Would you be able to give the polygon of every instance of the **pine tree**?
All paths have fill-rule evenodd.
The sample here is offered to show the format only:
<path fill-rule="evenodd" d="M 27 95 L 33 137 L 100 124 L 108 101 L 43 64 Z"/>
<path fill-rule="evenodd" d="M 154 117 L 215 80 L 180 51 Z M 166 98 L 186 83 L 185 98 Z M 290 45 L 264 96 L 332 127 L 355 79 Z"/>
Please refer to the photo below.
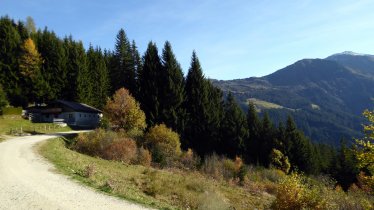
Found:
<path fill-rule="evenodd" d="M 135 41 L 133 39 L 131 46 L 132 66 L 133 64 L 135 82 L 134 87 L 136 87 L 133 91 L 134 98 L 138 96 L 139 87 L 138 86 L 138 75 L 141 70 L 143 66 L 142 60 L 138 51 Z"/>
<path fill-rule="evenodd" d="M 67 60 L 64 47 L 63 45 L 63 41 L 58 38 L 54 32 L 48 31 L 46 27 L 43 32 L 38 31 L 36 35 L 37 45 L 38 50 L 42 56 L 44 60 L 41 70 L 42 72 L 43 78 L 46 83 L 46 91 L 47 95 L 44 97 L 44 101 L 48 101 L 61 98 L 63 91 L 66 86 L 68 82 L 66 79 L 66 66 Z"/>
<path fill-rule="evenodd" d="M 244 142 L 248 137 L 248 129 L 246 117 L 243 111 L 238 105 L 235 100 L 231 92 L 227 95 L 227 99 L 224 105 L 224 116 L 221 129 L 222 135 L 222 148 L 221 152 L 226 154 L 229 157 L 233 158 L 238 155 L 242 154 L 244 147 Z"/>
<path fill-rule="evenodd" d="M 162 67 L 157 47 L 154 43 L 150 42 L 143 58 L 144 61 L 144 65 L 138 76 L 139 84 L 139 93 L 138 97 L 141 105 L 142 110 L 145 112 L 148 126 L 152 126 L 160 122 L 160 106 L 159 91 L 161 84 L 160 84 L 162 72 Z"/>
<path fill-rule="evenodd" d="M 274 126 L 267 112 L 265 112 L 261 125 L 260 136 L 260 140 L 259 144 L 260 148 L 259 149 L 260 153 L 259 160 L 262 165 L 268 167 L 270 162 L 269 157 L 269 156 L 273 148 L 276 148 L 275 137 L 275 131 Z"/>
<path fill-rule="evenodd" d="M 307 139 L 301 131 L 297 129 L 295 123 L 290 115 L 287 120 L 286 131 L 286 137 L 284 142 L 286 155 L 288 156 L 291 163 L 292 169 L 297 169 L 309 174 L 318 172 L 318 161 L 315 155 L 315 152 L 311 143 L 309 139 Z"/>
<path fill-rule="evenodd" d="M 184 104 L 188 115 L 188 119 L 185 130 L 183 134 L 183 140 L 182 145 L 184 148 L 191 147 L 196 150 L 199 155 L 202 155 L 217 151 L 219 146 L 220 138 L 219 136 L 223 110 L 222 101 L 222 92 L 213 86 L 209 81 L 204 78 L 200 64 L 195 52 L 193 52 L 190 69 L 189 69 L 186 81 L 186 100 Z"/>
<path fill-rule="evenodd" d="M 248 107 L 247 120 L 249 136 L 246 141 L 245 144 L 245 151 L 246 155 L 245 156 L 247 161 L 252 163 L 255 164 L 259 163 L 259 158 L 260 138 L 260 134 L 261 124 L 257 113 L 254 104 L 250 103 L 249 103 Z"/>
<path fill-rule="evenodd" d="M 100 48 L 93 49 L 90 45 L 87 55 L 88 68 L 90 73 L 89 81 L 94 84 L 91 88 L 89 95 L 90 97 L 88 101 L 88 104 L 92 105 L 100 109 L 103 108 L 106 103 L 109 91 L 109 82 L 108 71 L 106 67 L 105 60 L 103 56 Z"/>
<path fill-rule="evenodd" d="M 184 80 L 183 73 L 179 63 L 176 59 L 169 42 L 165 42 L 164 48 L 162 54 L 162 64 L 163 66 L 161 78 L 160 91 L 159 98 L 161 102 L 160 105 L 161 113 L 160 120 L 168 126 L 179 133 L 183 131 L 185 123 L 184 120 L 186 116 L 186 113 L 182 105 L 185 99 Z"/>
<path fill-rule="evenodd" d="M 136 87 L 136 77 L 133 58 L 132 57 L 132 52 L 130 43 L 128 39 L 124 30 L 121 28 L 117 35 L 116 40 L 115 50 L 113 60 L 113 65 L 111 65 L 111 74 L 110 72 L 111 78 L 112 90 L 113 92 L 117 90 L 122 87 L 124 87 L 130 91 L 130 93 L 135 93 L 137 88 Z"/>
<path fill-rule="evenodd" d="M 89 52 L 93 50 L 92 46 L 89 47 L 89 49 L 86 54 L 85 50 L 82 43 L 80 42 L 76 47 L 76 51 L 77 55 L 76 58 L 80 60 L 75 62 L 77 69 L 77 84 L 76 82 L 77 88 L 76 86 L 77 92 L 77 101 L 88 104 L 92 101 L 91 100 L 93 93 L 93 85 L 97 83 L 92 83 L 91 76 L 91 72 L 88 66 L 88 61 L 87 56 Z"/>
<path fill-rule="evenodd" d="M 62 96 L 65 100 L 80 101 L 80 93 L 84 92 L 82 88 L 86 88 L 85 86 L 87 85 L 83 78 L 81 78 L 79 74 L 87 71 L 86 54 L 82 42 L 77 42 L 72 39 L 72 35 L 64 39 L 64 46 L 66 54 L 68 61 L 66 65 L 66 72 L 67 70 L 66 78 L 68 82 L 69 80 L 69 85 L 65 86 Z M 84 84 L 86 84 L 82 86 L 78 87 L 79 83 Z M 87 75 L 84 77 L 88 77 Z"/>
<path fill-rule="evenodd" d="M 208 97 L 208 93 L 204 76 L 198 59 L 195 52 L 193 52 L 190 67 L 187 75 L 185 88 L 186 92 L 186 96 L 185 107 L 188 114 L 188 120 L 185 131 L 183 137 L 182 146 L 186 148 L 187 147 L 191 147 L 197 150 L 198 153 L 200 154 L 204 153 L 202 146 L 203 141 L 208 141 L 205 137 L 201 135 L 204 131 L 206 122 L 205 114 L 207 111 Z"/>
<path fill-rule="evenodd" d="M 0 83 L 2 84 L 9 101 L 12 105 L 19 106 L 21 105 L 26 106 L 27 104 L 27 100 L 23 95 L 20 83 L 18 81 L 20 76 L 18 69 L 18 61 L 17 57 L 20 49 L 19 46 L 21 45 L 22 41 L 17 29 L 16 25 L 13 20 L 6 16 L 0 18 Z"/>

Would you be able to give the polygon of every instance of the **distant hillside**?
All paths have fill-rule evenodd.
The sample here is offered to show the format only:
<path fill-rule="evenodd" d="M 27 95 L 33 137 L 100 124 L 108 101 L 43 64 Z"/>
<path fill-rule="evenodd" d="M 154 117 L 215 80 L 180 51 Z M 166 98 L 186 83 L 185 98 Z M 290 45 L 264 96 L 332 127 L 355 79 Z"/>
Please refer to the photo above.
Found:
<path fill-rule="evenodd" d="M 373 107 L 374 89 L 374 56 L 370 55 L 363 55 L 350 52 L 335 54 L 325 59 L 304 59 L 266 76 L 259 78 L 251 78 L 225 81 L 212 80 L 214 84 L 222 89 L 226 92 L 232 91 L 245 110 L 249 100 L 261 111 L 266 110 L 276 120 L 284 119 L 289 114 L 293 116 L 298 125 L 307 135 L 316 141 L 331 143 L 336 145 L 343 136 L 349 140 L 361 135 L 363 119 L 360 115 L 364 109 Z"/>

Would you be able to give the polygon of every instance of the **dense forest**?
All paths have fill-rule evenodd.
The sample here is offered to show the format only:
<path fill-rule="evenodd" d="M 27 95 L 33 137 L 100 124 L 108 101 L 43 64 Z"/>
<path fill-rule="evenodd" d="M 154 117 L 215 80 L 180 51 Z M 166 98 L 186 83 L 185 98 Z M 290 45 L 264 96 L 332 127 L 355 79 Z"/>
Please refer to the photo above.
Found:
<path fill-rule="evenodd" d="M 148 127 L 163 123 L 180 134 L 183 149 L 191 148 L 201 156 L 213 153 L 230 157 L 240 156 L 249 164 L 267 167 L 271 164 L 271 156 L 275 151 L 290 163 L 292 170 L 302 171 L 308 174 L 331 174 L 345 189 L 356 180 L 356 176 L 359 172 L 354 154 L 349 145 L 345 145 L 344 140 L 338 149 L 324 144 L 312 143 L 296 126 L 292 118 L 275 125 L 267 113 L 260 118 L 253 104 L 248 105 L 246 112 L 239 106 L 231 93 L 224 97 L 222 91 L 216 87 L 205 77 L 196 52 L 192 52 L 191 63 L 186 77 L 173 52 L 171 44 L 167 40 L 160 53 L 155 43 L 150 42 L 143 56 L 137 51 L 136 41 L 130 41 L 124 30 L 120 29 L 116 37 L 113 51 L 90 45 L 86 50 L 82 42 L 74 40 L 72 36 L 60 38 L 52 31 L 46 28 L 42 30 L 36 28 L 32 18 L 17 22 L 8 17 L 1 17 L 0 22 L 0 106 L 6 104 L 1 102 L 7 100 L 10 105 L 24 107 L 34 103 L 39 104 L 57 99 L 73 100 L 91 105 L 102 109 L 111 95 L 117 90 L 124 87 L 139 101 L 141 109 L 145 112 Z"/>

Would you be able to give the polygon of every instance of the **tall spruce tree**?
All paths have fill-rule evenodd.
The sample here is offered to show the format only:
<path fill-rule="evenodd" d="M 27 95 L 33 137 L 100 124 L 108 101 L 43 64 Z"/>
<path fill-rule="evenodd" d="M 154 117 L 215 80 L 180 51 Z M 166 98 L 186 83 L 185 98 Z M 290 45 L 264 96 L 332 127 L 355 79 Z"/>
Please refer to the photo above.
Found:
<path fill-rule="evenodd" d="M 62 98 L 69 100 L 77 100 L 77 80 L 78 70 L 76 67 L 76 57 L 77 53 L 75 48 L 75 44 L 71 36 L 67 37 L 65 37 L 63 41 L 64 41 L 63 44 L 68 62 L 66 64 L 66 78 L 69 82 L 69 85 L 66 85 L 62 93 Z"/>
<path fill-rule="evenodd" d="M 134 92 L 132 93 L 135 98 L 137 98 L 139 90 L 138 77 L 138 75 L 141 70 L 143 66 L 142 60 L 140 56 L 139 52 L 136 45 L 135 41 L 133 39 L 131 46 L 131 52 L 133 68 L 134 68 L 135 79 L 136 85 L 135 83 L 136 89 L 132 91 Z"/>
<path fill-rule="evenodd" d="M 318 161 L 315 156 L 315 153 L 313 149 L 313 146 L 309 139 L 307 139 L 301 131 L 297 129 L 295 124 L 291 116 L 288 116 L 286 127 L 286 136 L 284 146 L 285 144 L 285 150 L 286 154 L 289 158 L 291 165 L 293 169 L 297 169 L 309 174 L 316 173 L 318 169 Z"/>
<path fill-rule="evenodd" d="M 185 99 L 185 92 L 184 87 L 185 83 L 183 73 L 181 68 L 172 50 L 171 44 L 169 42 L 165 42 L 162 54 L 162 65 L 163 67 L 161 76 L 160 74 L 161 80 L 159 96 L 161 102 L 160 105 L 161 113 L 160 120 L 168 126 L 179 133 L 183 131 L 185 124 L 184 120 L 186 116 L 186 112 L 182 105 Z"/>
<path fill-rule="evenodd" d="M 89 47 L 89 49 L 86 55 L 86 52 L 81 42 L 79 42 L 76 46 L 76 58 L 80 61 L 76 60 L 75 64 L 78 69 L 77 70 L 77 83 L 76 81 L 77 89 L 77 99 L 79 102 L 89 104 L 91 100 L 93 92 L 93 85 L 97 83 L 92 83 L 91 76 L 91 72 L 88 66 L 88 61 L 87 56 L 90 50 L 91 50 L 92 53 L 92 46 Z"/>
<path fill-rule="evenodd" d="M 185 130 L 183 133 L 183 139 L 182 146 L 187 147 L 191 147 L 196 150 L 199 155 L 204 155 L 216 151 L 218 147 L 220 140 L 219 136 L 223 110 L 222 103 L 222 92 L 213 86 L 209 81 L 205 79 L 198 59 L 195 52 L 193 52 L 192 56 L 190 69 L 189 69 L 186 81 L 186 96 L 185 107 L 188 114 L 188 119 Z"/>
<path fill-rule="evenodd" d="M 185 131 L 183 137 L 182 146 L 187 147 L 191 147 L 195 149 L 199 154 L 203 154 L 204 152 L 202 147 L 203 141 L 208 141 L 205 137 L 201 135 L 204 131 L 206 122 L 205 113 L 207 112 L 208 96 L 208 91 L 206 85 L 205 79 L 201 68 L 200 63 L 194 50 L 192 57 L 190 67 L 187 75 L 186 82 L 186 96 L 185 107 L 188 114 L 188 120 Z"/>
<path fill-rule="evenodd" d="M 139 85 L 139 92 L 138 96 L 141 107 L 144 112 L 145 112 L 148 126 L 152 126 L 160 122 L 160 103 L 159 90 L 162 84 L 161 85 L 162 67 L 161 62 L 156 44 L 152 42 L 150 42 L 143 58 L 144 62 L 144 66 L 139 73 L 138 77 Z"/>
<path fill-rule="evenodd" d="M 43 78 L 46 83 L 46 96 L 43 97 L 42 101 L 47 101 L 61 98 L 64 89 L 68 82 L 66 79 L 66 66 L 67 60 L 65 50 L 63 45 L 63 41 L 59 39 L 53 31 L 49 32 L 46 27 L 43 32 L 38 31 L 37 35 L 36 33 L 37 47 L 39 52 L 43 58 L 44 62 L 43 62 L 41 70 Z"/>
<path fill-rule="evenodd" d="M 19 106 L 27 106 L 27 101 L 26 97 L 22 93 L 21 85 L 18 81 L 19 77 L 18 62 L 17 58 L 22 40 L 17 30 L 17 27 L 13 20 L 6 16 L 0 18 L 0 81 L 3 85 L 4 90 L 7 96 L 9 101 L 12 105 Z"/>
<path fill-rule="evenodd" d="M 89 102 L 88 103 L 100 109 L 103 108 L 106 103 L 109 91 L 109 83 L 108 70 L 107 70 L 104 57 L 100 48 L 93 49 L 90 45 L 87 55 L 88 67 L 90 74 L 90 80 L 93 85 L 91 90 Z"/>
<path fill-rule="evenodd" d="M 245 143 L 245 157 L 248 163 L 249 162 L 255 164 L 259 164 L 259 160 L 260 152 L 259 154 L 260 142 L 260 136 L 261 124 L 255 107 L 253 103 L 249 103 L 248 108 L 247 116 L 247 120 L 249 135 Z"/>
<path fill-rule="evenodd" d="M 265 112 L 262 121 L 260 133 L 260 141 L 259 143 L 260 147 L 259 149 L 260 153 L 259 160 L 262 165 L 267 167 L 270 163 L 269 156 L 273 148 L 276 148 L 275 137 L 275 131 L 274 126 L 267 112 Z"/>
<path fill-rule="evenodd" d="M 244 142 L 248 137 L 248 129 L 246 117 L 244 113 L 235 100 L 231 92 L 227 95 L 227 99 L 224 104 L 224 117 L 222 122 L 221 133 L 222 143 L 221 147 L 221 152 L 227 155 L 232 158 L 233 158 L 242 154 L 244 149 Z"/>
<path fill-rule="evenodd" d="M 120 29 L 117 35 L 113 60 L 113 64 L 111 66 L 110 75 L 112 87 L 112 92 L 124 87 L 130 91 L 130 93 L 136 93 L 136 76 L 135 72 L 134 63 L 132 56 L 131 46 L 129 41 L 124 30 L 125 29 Z"/>

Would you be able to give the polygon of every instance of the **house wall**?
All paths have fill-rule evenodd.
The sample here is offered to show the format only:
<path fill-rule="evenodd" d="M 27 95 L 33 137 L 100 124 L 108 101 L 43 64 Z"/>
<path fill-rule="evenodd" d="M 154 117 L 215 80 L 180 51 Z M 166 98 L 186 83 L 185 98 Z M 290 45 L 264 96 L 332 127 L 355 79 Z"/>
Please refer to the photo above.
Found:
<path fill-rule="evenodd" d="M 97 113 L 93 113 L 77 112 L 65 112 L 67 113 L 62 113 L 66 115 L 66 118 L 63 119 L 72 119 L 68 117 L 70 113 L 74 118 L 74 121 L 76 126 L 89 127 L 97 127 L 99 124 L 101 118 L 101 114 Z M 68 121 L 67 122 L 69 125 Z"/>
<path fill-rule="evenodd" d="M 37 114 L 33 115 L 35 116 L 33 121 L 36 122 L 47 122 L 51 123 L 55 121 L 59 121 L 59 118 L 62 122 L 63 121 L 69 125 L 83 127 L 97 127 L 99 124 L 102 115 L 99 113 L 74 112 L 63 112 L 59 114 Z"/>

